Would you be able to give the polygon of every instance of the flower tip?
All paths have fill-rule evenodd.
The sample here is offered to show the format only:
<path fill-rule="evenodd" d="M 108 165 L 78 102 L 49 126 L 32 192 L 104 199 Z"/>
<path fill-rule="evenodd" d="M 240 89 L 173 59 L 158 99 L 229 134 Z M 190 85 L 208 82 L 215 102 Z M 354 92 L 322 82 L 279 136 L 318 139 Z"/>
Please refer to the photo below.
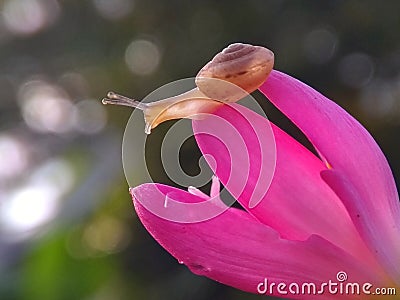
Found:
<path fill-rule="evenodd" d="M 129 187 L 129 193 L 131 196 L 133 200 L 137 200 L 138 199 L 138 195 L 136 194 L 137 186 L 136 188 L 132 187 Z"/>

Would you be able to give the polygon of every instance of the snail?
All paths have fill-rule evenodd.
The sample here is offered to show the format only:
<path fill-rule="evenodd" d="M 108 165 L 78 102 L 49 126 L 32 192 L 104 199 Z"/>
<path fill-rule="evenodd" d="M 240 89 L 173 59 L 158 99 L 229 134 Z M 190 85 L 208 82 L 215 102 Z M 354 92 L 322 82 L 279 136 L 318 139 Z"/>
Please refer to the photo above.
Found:
<path fill-rule="evenodd" d="M 274 56 L 273 52 L 266 48 L 259 46 L 254 46 L 249 44 L 235 43 L 230 45 L 219 53 L 198 72 L 195 80 L 196 88 L 179 95 L 149 103 L 145 103 L 111 92 L 102 101 L 103 104 L 111 104 L 122 105 L 136 108 L 143 111 L 146 125 L 145 132 L 149 134 L 151 130 L 161 123 L 168 120 L 180 118 L 194 118 L 202 113 L 208 113 L 224 103 L 233 103 L 243 98 L 263 84 L 273 67 L 274 61 Z"/>

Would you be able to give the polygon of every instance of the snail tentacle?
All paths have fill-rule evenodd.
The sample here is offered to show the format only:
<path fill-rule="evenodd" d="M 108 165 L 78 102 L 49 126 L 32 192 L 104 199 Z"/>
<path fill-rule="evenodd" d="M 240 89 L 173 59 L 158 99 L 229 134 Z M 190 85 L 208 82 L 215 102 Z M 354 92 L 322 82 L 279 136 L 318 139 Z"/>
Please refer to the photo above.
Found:
<path fill-rule="evenodd" d="M 109 104 L 117 105 L 121 105 L 135 108 L 139 109 L 143 111 L 147 108 L 147 104 L 138 101 L 128 97 L 112 92 L 108 92 L 107 97 L 102 99 L 102 103 L 106 105 Z"/>

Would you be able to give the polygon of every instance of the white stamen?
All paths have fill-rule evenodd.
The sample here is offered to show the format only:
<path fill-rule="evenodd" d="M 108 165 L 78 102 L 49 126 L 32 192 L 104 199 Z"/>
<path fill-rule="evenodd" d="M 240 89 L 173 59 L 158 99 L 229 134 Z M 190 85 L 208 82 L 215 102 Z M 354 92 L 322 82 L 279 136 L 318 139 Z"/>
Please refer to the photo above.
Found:
<path fill-rule="evenodd" d="M 217 176 L 213 175 L 212 178 L 212 180 L 210 192 L 210 198 L 219 197 L 220 191 L 220 182 Z"/>
<path fill-rule="evenodd" d="M 168 195 L 165 196 L 164 204 L 164 208 L 167 208 L 168 199 Z"/>
<path fill-rule="evenodd" d="M 191 186 L 188 187 L 188 192 L 193 195 L 197 196 L 203 199 L 208 200 L 210 197 L 206 194 L 204 193 L 200 190 L 195 187 Z"/>

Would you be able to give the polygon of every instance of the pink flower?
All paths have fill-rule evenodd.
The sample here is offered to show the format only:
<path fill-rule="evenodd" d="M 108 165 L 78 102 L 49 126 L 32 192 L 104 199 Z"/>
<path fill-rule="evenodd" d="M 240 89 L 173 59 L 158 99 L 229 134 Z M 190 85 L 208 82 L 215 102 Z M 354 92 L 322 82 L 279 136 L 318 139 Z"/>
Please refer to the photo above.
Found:
<path fill-rule="evenodd" d="M 165 205 L 168 198 L 185 204 L 206 203 L 200 210 L 218 210 L 223 206 L 219 200 L 219 181 L 214 177 L 211 198 L 191 187 L 188 192 L 160 184 L 144 184 L 131 189 L 134 205 L 140 219 L 149 232 L 166 250 L 196 273 L 245 291 L 256 293 L 264 281 L 286 284 L 286 290 L 291 283 L 314 283 L 318 286 L 330 280 L 335 281 L 338 272 L 345 272 L 348 277 L 347 282 L 372 283 L 374 287 L 400 286 L 400 208 L 398 195 L 393 177 L 385 157 L 369 133 L 353 118 L 340 107 L 305 84 L 281 72 L 273 71 L 259 90 L 306 135 L 318 152 L 319 158 L 280 129 L 255 113 L 239 105 L 224 105 L 214 113 L 215 118 L 193 121 L 193 128 L 198 145 L 218 178 L 246 211 L 233 208 L 220 211 L 218 216 L 201 222 L 185 223 L 167 220 L 149 211 L 149 206 L 167 209 L 170 216 L 186 214 L 193 216 L 199 212 L 194 206 Z M 272 178 L 268 157 L 274 144 L 272 140 L 261 133 L 271 127 L 276 143 L 276 167 Z M 265 292 L 283 297 L 300 298 L 305 297 L 291 293 L 283 294 L 276 288 Z M 326 291 L 323 295 L 308 295 L 308 299 L 338 298 Z M 224 128 L 221 123 L 229 124 L 231 130 Z M 350 297 L 366 297 L 361 294 Z"/>

